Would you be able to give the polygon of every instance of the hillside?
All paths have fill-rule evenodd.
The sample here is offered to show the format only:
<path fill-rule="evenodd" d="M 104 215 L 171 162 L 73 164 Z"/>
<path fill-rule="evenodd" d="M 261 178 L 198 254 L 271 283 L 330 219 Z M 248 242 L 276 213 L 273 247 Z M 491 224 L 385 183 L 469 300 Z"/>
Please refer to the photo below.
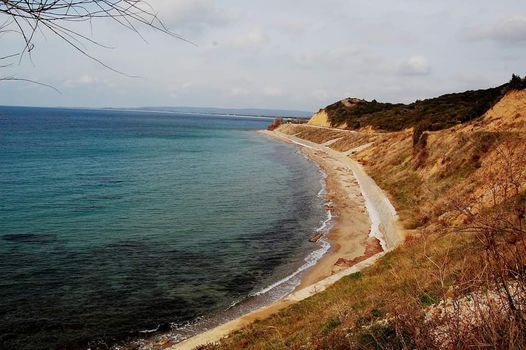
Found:
<path fill-rule="evenodd" d="M 413 129 L 374 133 L 364 133 L 289 124 L 280 126 L 279 131 L 321 144 L 325 143 L 334 150 L 352 153 L 352 157 L 360 162 L 381 188 L 388 193 L 399 214 L 408 238 L 402 246 L 384 256 L 372 267 L 343 279 L 327 290 L 294 305 L 267 319 L 259 321 L 233 334 L 219 344 L 202 347 L 212 349 L 461 349 L 475 347 L 526 349 L 526 167 L 526 129 L 525 120 L 526 90 L 508 89 L 493 106 L 474 121 L 435 131 L 422 131 L 415 140 Z M 453 113 L 449 123 L 456 125 L 458 113 Z M 365 144 L 371 144 L 353 153 L 348 151 Z M 411 125 L 413 119 L 410 115 L 404 123 Z M 384 131 L 392 126 L 380 125 Z"/>
<path fill-rule="evenodd" d="M 484 129 L 494 131 L 522 131 L 526 129 L 526 90 L 522 89 L 509 92 L 501 101 L 486 113 L 480 122 L 474 124 L 474 129 Z"/>
<path fill-rule="evenodd" d="M 370 128 L 386 131 L 398 131 L 417 126 L 426 130 L 439 130 L 480 118 L 483 114 L 505 95 L 510 89 L 523 87 L 525 81 L 514 75 L 511 81 L 498 87 L 443 95 L 439 97 L 416 101 L 410 104 L 399 104 L 377 102 L 376 100 L 368 101 L 352 98 L 341 100 L 326 107 L 315 114 L 311 120 L 311 124 L 320 126 L 353 129 Z"/>
<path fill-rule="evenodd" d="M 331 127 L 343 129 L 349 128 L 346 120 L 339 121 L 335 121 L 331 122 L 331 116 L 333 115 L 333 111 L 327 107 L 314 114 L 310 119 L 308 123 L 310 125 L 324 127 Z M 339 108 L 347 110 L 352 110 L 360 105 L 368 103 L 364 100 L 352 98 L 348 98 L 337 102 Z"/>

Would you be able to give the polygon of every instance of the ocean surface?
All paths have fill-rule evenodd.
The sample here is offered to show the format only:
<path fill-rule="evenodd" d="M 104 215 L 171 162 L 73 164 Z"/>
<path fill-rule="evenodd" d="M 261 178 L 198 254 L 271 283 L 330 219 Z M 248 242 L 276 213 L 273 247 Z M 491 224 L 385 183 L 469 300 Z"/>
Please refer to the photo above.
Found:
<path fill-rule="evenodd" d="M 146 330 L 173 331 L 222 314 L 233 305 L 261 305 L 285 295 L 299 282 L 300 271 L 313 264 L 327 248 L 327 242 L 309 243 L 308 239 L 316 229 L 323 230 L 327 228 L 327 215 L 323 210 L 323 184 L 321 171 L 292 146 L 274 141 L 255 131 L 266 127 L 271 120 L 247 117 L 192 115 L 133 111 L 0 107 L 0 349 L 105 349 L 124 340 L 145 336 Z"/>

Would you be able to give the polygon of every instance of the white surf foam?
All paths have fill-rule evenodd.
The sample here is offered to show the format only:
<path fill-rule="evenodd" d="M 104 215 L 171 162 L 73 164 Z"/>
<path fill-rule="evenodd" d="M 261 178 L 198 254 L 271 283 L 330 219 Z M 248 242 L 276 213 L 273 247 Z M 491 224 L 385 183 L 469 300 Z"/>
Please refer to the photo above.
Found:
<path fill-rule="evenodd" d="M 280 280 L 254 293 L 251 293 L 250 296 L 259 296 L 267 293 L 290 282 L 300 274 L 316 264 L 329 250 L 331 246 L 329 242 L 324 237 L 330 230 L 333 217 L 331 211 L 327 211 L 327 217 L 315 231 L 319 233 L 322 232 L 323 234 L 318 243 L 320 247 L 309 254 L 304 260 L 304 264 L 301 266 L 291 274 Z M 321 188 L 317 195 L 319 198 L 323 198 L 326 192 L 326 181 L 327 175 L 317 163 L 314 163 L 318 169 L 321 175 L 320 184 L 321 182 Z M 287 291 L 287 294 L 293 291 L 302 281 L 298 278 L 291 286 L 287 286 L 291 289 Z M 323 205 L 330 204 L 330 202 L 325 202 Z M 306 158 L 310 160 L 307 156 L 302 153 Z"/>

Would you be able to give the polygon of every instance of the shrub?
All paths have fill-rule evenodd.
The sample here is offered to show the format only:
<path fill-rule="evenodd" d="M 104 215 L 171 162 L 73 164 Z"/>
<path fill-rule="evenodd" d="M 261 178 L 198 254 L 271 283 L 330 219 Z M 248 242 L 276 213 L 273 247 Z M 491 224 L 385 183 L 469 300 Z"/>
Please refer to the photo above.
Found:
<path fill-rule="evenodd" d="M 511 79 L 508 84 L 508 88 L 511 90 L 520 90 L 526 88 L 526 77 L 524 78 L 522 78 L 518 75 L 513 74 Z"/>
<path fill-rule="evenodd" d="M 271 124 L 267 126 L 267 130 L 272 131 L 278 128 L 283 122 L 283 118 L 275 118 Z"/>
<path fill-rule="evenodd" d="M 526 82 L 515 75 L 510 83 L 494 88 L 442 95 L 438 97 L 424 100 L 418 100 L 410 104 L 395 104 L 389 103 L 360 101 L 348 107 L 341 101 L 337 102 L 326 107 L 331 125 L 336 126 L 346 123 L 349 128 L 354 129 L 370 126 L 380 130 L 393 131 L 399 131 L 407 128 L 414 127 L 422 124 L 427 126 L 426 130 L 440 130 L 481 117 L 491 107 L 511 88 L 524 88 Z"/>
<path fill-rule="evenodd" d="M 325 324 L 323 328 L 323 333 L 326 334 L 330 333 L 330 332 L 342 324 L 341 320 L 338 318 L 336 317 L 331 319 L 326 323 Z"/>

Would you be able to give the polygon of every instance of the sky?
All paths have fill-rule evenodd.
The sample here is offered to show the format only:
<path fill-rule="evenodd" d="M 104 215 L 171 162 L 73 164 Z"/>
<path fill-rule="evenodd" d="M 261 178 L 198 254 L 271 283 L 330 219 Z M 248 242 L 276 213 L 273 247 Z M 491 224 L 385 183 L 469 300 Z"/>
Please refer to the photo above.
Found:
<path fill-rule="evenodd" d="M 288 0 L 149 0 L 167 27 L 194 44 L 142 27 L 143 38 L 110 20 L 95 21 L 91 27 L 81 24 L 74 28 L 107 48 L 86 43 L 85 49 L 93 56 L 127 75 L 114 72 L 78 52 L 48 32 L 37 33 L 31 57 L 26 55 L 11 66 L 0 69 L 0 76 L 14 76 L 51 85 L 60 91 L 25 82 L 0 82 L 0 105 L 87 107 L 116 107 L 171 106 L 281 108 L 314 111 L 348 96 L 390 102 L 409 102 L 446 93 L 496 86 L 508 81 L 513 73 L 526 75 L 526 2 L 522 0 L 455 0 L 368 0 Z M 0 56 L 22 49 L 23 43 L 15 33 L 0 34 Z"/>

